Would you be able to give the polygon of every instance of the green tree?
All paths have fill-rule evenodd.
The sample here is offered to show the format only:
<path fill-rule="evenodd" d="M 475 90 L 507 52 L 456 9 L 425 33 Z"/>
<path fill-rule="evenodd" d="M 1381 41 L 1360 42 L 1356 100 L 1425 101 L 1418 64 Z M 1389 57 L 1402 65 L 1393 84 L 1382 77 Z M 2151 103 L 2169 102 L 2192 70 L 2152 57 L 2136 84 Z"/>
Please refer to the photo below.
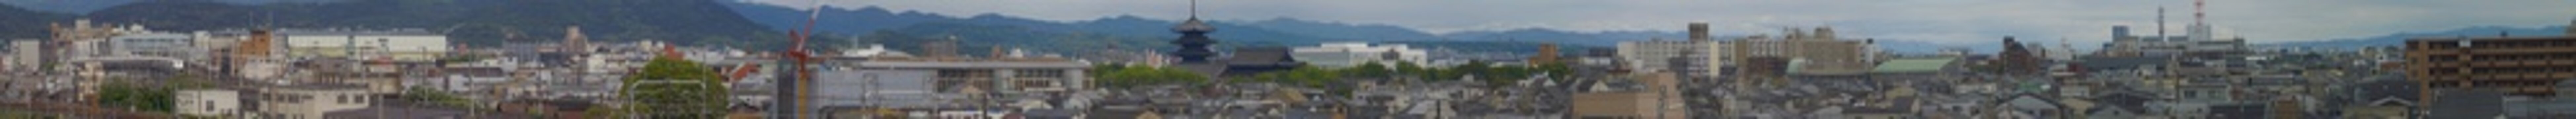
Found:
<path fill-rule="evenodd" d="M 98 105 L 106 107 L 120 108 L 129 110 L 155 112 L 171 112 L 175 105 L 175 90 L 164 87 L 145 86 L 123 81 L 113 81 L 100 87 L 99 94 Z"/>
<path fill-rule="evenodd" d="M 1497 67 L 1490 68 L 1484 75 L 1479 77 L 1492 82 L 1489 83 L 1506 83 L 1527 78 L 1533 74 L 1531 67 L 1521 66 L 1501 66 Z"/>
<path fill-rule="evenodd" d="M 1412 62 L 1396 62 L 1398 63 L 1394 66 L 1395 74 L 1402 75 L 1411 76 L 1415 78 L 1428 78 L 1430 75 L 1429 69 L 1425 69 L 1425 68 L 1419 65 Z"/>
<path fill-rule="evenodd" d="M 1367 62 L 1354 67 L 1348 68 L 1344 70 L 1352 75 L 1360 77 L 1379 78 L 1385 78 L 1390 76 L 1396 72 L 1386 66 L 1376 62 Z"/>
<path fill-rule="evenodd" d="M 1204 83 L 1209 79 L 1204 76 L 1191 72 L 1165 67 L 1137 67 L 1115 68 L 1096 67 L 1093 69 L 1104 69 L 1107 71 L 1093 71 L 1096 72 L 1107 72 L 1100 75 L 1093 75 L 1095 85 L 1103 87 L 1116 88 L 1125 88 L 1137 86 L 1152 85 L 1191 84 Z"/>
<path fill-rule="evenodd" d="M 623 108 L 630 112 L 652 112 L 650 113 L 630 113 L 639 118 L 721 118 L 728 110 L 727 88 L 722 85 L 721 77 L 715 72 L 696 63 L 673 57 L 657 57 L 651 61 L 638 73 L 623 79 L 624 87 L 620 95 L 628 101 Z"/>
<path fill-rule="evenodd" d="M 1455 66 L 1449 69 L 1453 73 L 1457 73 L 1451 75 L 1474 76 L 1479 79 L 1489 79 L 1494 77 L 1487 77 L 1492 70 L 1492 64 L 1486 62 L 1480 61 L 1471 61 L 1467 63 Z M 1465 78 L 1463 77 L 1452 77 L 1455 78 Z"/>

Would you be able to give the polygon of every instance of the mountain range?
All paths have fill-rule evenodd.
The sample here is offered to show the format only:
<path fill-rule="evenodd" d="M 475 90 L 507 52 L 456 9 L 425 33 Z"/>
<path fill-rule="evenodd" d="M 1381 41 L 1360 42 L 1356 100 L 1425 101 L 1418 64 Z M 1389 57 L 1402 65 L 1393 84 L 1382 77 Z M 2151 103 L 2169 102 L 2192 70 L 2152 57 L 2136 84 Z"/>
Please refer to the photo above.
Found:
<path fill-rule="evenodd" d="M 0 26 L 37 26 L 81 17 L 104 23 L 139 23 L 160 30 L 178 31 L 265 27 L 292 28 L 421 28 L 447 33 L 466 45 L 495 45 L 510 42 L 545 42 L 561 36 L 564 27 L 578 26 L 595 39 L 616 40 L 660 40 L 696 44 L 760 47 L 785 45 L 784 31 L 802 27 L 810 11 L 775 5 L 731 0 L 294 0 L 0 0 L 0 16 Z M 960 16 L 905 10 L 900 11 L 871 6 L 856 7 L 824 6 L 816 23 L 819 47 L 849 47 L 875 43 L 910 50 L 919 44 L 954 38 L 963 45 L 961 52 L 979 53 L 991 47 L 1021 48 L 1045 51 L 1074 51 L 1109 48 L 1168 50 L 1168 41 L 1178 35 L 1169 31 L 1175 20 L 1122 15 L 1075 21 L 1050 21 L 989 13 Z M 1221 40 L 1220 47 L 1309 45 L 1324 42 L 1358 41 L 1407 44 L 1463 49 L 1528 49 L 1538 43 L 1557 43 L 1572 47 L 1608 47 L 1620 41 L 1685 38 L 1684 33 L 1668 31 L 1572 31 L 1537 28 L 1432 33 L 1393 25 L 1320 21 L 1288 18 L 1240 21 L 1218 20 L 1208 22 L 1219 30 L 1211 36 Z M 2350 47 L 2394 44 L 2406 37 L 2476 35 L 2505 31 L 2509 34 L 2554 34 L 2565 26 L 2529 28 L 2511 27 L 2479 27 L 2431 32 L 2393 34 L 2377 37 L 2279 43 L 2264 46 L 2327 47 Z M 1882 49 L 1904 53 L 1925 53 L 1948 47 L 1922 41 L 1880 40 Z M 0 27 L 0 38 L 20 39 L 44 37 L 42 27 Z M 1997 46 L 1986 42 L 1967 46 Z M 1486 44 L 1490 45 L 1440 45 L 1436 44 Z M 1991 48 L 1972 47 L 1984 52 Z"/>
<path fill-rule="evenodd" d="M 579 27 L 589 37 L 605 41 L 648 40 L 747 46 L 772 46 L 784 44 L 784 34 L 753 23 L 712 0 L 364 0 L 342 1 L 300 0 L 147 0 L 120 4 L 83 13 L 51 12 L 11 12 L 43 10 L 0 10 L 0 15 L 13 16 L 0 24 L 10 24 L 10 31 L 32 30 L 37 32 L 11 32 L 6 38 L 40 38 L 43 24 L 65 22 L 74 17 L 89 19 L 96 23 L 137 24 L 159 31 L 190 31 L 259 28 L 402 29 L 421 29 L 448 34 L 457 43 L 472 46 L 493 46 L 509 42 L 549 42 L 562 37 L 566 28 Z M 66 16 L 61 18 L 46 18 L 35 20 L 14 20 L 14 16 Z M 275 3 L 259 4 L 256 2 L 310 2 L 285 4 Z M 48 6 L 12 4 L 12 6 Z"/>
<path fill-rule="evenodd" d="M 2366 47 L 2394 46 L 2401 45 L 2408 39 L 2413 38 L 2467 37 L 2521 36 L 2553 36 L 2572 35 L 2564 32 L 2569 26 L 2512 27 L 2504 26 L 2478 26 L 2472 27 L 2446 30 L 2423 32 L 2408 32 L 2368 37 L 2336 39 L 2314 41 L 2292 42 L 2266 44 L 2262 46 L 2285 47 L 2303 47 L 2333 49 L 2350 49 Z"/>
<path fill-rule="evenodd" d="M 1578 45 L 1609 45 L 1622 40 L 1644 40 L 1651 37 L 1679 38 L 1685 36 L 1679 32 L 1634 31 L 1630 32 L 1582 32 L 1542 29 L 1524 29 L 1497 31 L 1466 31 L 1444 34 L 1435 34 L 1413 29 L 1383 24 L 1358 24 L 1303 20 L 1291 18 L 1275 18 L 1266 20 L 1244 21 L 1210 21 L 1219 30 L 1211 36 L 1229 42 L 1246 42 L 1308 44 L 1319 42 L 1346 41 L 1495 41 L 1550 42 Z M 1057 22 L 987 13 L 965 16 L 955 16 L 914 11 L 897 11 L 871 6 L 852 8 L 836 6 L 824 6 L 819 16 L 818 30 L 830 33 L 861 35 L 878 30 L 884 30 L 935 22 L 1029 27 L 1033 32 L 1066 33 L 1087 33 L 1091 34 L 1154 38 L 1178 37 L 1176 33 L 1169 32 L 1168 27 L 1177 24 L 1174 20 L 1152 19 L 1129 15 L 1110 16 L 1091 20 Z M 726 4 L 745 17 L 775 29 L 788 29 L 801 27 L 807 15 L 806 11 L 769 4 L 745 2 L 726 2 Z"/>

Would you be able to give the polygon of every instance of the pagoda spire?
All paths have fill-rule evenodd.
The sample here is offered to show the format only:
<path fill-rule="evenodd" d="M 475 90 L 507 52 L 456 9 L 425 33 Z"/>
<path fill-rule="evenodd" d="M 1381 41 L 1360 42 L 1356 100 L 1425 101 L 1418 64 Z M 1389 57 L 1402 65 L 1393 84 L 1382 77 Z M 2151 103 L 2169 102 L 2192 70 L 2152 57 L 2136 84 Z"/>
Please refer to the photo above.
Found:
<path fill-rule="evenodd" d="M 1181 33 L 1181 37 L 1171 42 L 1181 48 L 1171 54 L 1180 57 L 1183 63 L 1202 63 L 1207 62 L 1207 59 L 1216 54 L 1207 47 L 1218 42 L 1204 35 L 1213 31 L 1213 27 L 1207 25 L 1197 17 L 1196 0 L 1192 0 L 1190 8 L 1191 17 L 1172 29 L 1174 32 Z"/>

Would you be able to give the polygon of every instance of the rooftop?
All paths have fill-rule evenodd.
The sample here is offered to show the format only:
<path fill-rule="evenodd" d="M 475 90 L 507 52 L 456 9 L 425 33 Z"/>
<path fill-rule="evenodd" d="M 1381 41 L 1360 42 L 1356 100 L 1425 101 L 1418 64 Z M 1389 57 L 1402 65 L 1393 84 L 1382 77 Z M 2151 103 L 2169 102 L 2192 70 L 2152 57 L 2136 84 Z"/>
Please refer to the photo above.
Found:
<path fill-rule="evenodd" d="M 1940 57 L 1938 58 L 1920 58 L 1898 59 L 1891 60 L 1881 64 L 1869 72 L 1874 73 L 1908 73 L 1931 72 L 1935 72 L 1947 67 L 1951 63 L 1956 62 L 1960 58 L 1952 57 Z"/>

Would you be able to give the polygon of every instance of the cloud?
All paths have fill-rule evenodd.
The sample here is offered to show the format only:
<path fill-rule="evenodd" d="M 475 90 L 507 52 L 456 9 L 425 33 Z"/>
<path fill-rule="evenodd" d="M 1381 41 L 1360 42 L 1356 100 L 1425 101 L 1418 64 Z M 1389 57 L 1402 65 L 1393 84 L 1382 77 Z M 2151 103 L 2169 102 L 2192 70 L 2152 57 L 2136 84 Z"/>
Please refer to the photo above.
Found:
<path fill-rule="evenodd" d="M 2108 40 L 2110 25 L 2130 25 L 2137 34 L 2153 34 L 2157 7 L 2167 8 L 2167 32 L 2178 36 L 2191 21 L 2192 1 L 2186 0 L 1205 0 L 1200 2 L 1203 19 L 1246 21 L 1286 17 L 1310 20 L 1396 25 L 1440 33 L 1461 31 L 1545 28 L 1578 31 L 1676 31 L 1689 22 L 1708 22 L 1718 28 L 1717 34 L 1769 34 L 1783 28 L 1831 26 L 1852 37 L 1921 41 L 1952 45 L 1987 44 L 2008 35 L 2050 44 L 2061 38 L 2080 44 L 2097 44 Z M 2407 31 L 2427 31 L 2481 26 L 2518 26 L 2565 25 L 2576 16 L 2575 0 L 2488 0 L 2460 1 L 2384 0 L 2208 0 L 2208 20 L 2223 37 L 2242 37 L 2261 43 L 2364 37 Z M 1118 15 L 1133 15 L 1164 19 L 1187 17 L 1187 0 L 823 0 L 824 4 L 838 6 L 872 6 L 956 15 L 991 13 L 1057 21 L 1080 21 Z M 809 0 L 747 0 L 755 2 L 807 8 L 811 6 Z"/>

